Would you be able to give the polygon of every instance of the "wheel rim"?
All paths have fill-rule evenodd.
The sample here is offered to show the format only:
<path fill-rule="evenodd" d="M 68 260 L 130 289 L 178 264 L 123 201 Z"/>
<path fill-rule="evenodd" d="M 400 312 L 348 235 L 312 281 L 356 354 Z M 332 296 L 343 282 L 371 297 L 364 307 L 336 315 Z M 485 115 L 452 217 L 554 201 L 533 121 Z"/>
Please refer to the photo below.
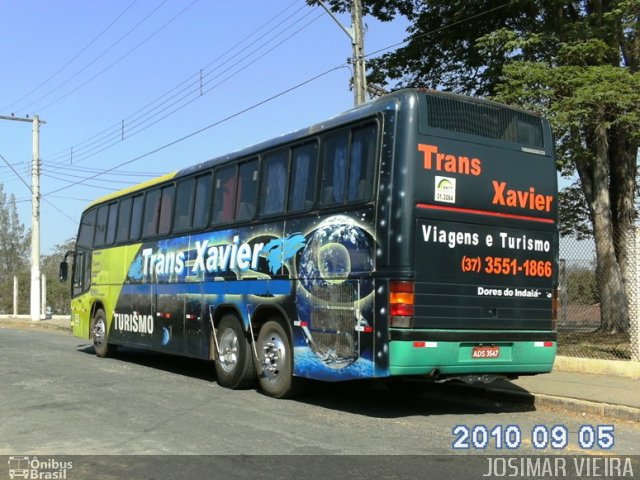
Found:
<path fill-rule="evenodd" d="M 271 332 L 268 337 L 265 338 L 261 346 L 264 354 L 262 364 L 264 375 L 270 380 L 276 380 L 286 365 L 287 359 L 285 343 L 281 337 L 275 332 Z"/>
<path fill-rule="evenodd" d="M 219 358 L 219 362 L 223 370 L 228 373 L 232 372 L 238 364 L 239 341 L 234 329 L 229 328 L 224 331 L 219 340 L 220 353 Z"/>
<path fill-rule="evenodd" d="M 103 318 L 99 318 L 95 320 L 93 332 L 93 341 L 95 346 L 100 346 L 104 343 L 105 339 L 106 331 L 106 326 Z"/>

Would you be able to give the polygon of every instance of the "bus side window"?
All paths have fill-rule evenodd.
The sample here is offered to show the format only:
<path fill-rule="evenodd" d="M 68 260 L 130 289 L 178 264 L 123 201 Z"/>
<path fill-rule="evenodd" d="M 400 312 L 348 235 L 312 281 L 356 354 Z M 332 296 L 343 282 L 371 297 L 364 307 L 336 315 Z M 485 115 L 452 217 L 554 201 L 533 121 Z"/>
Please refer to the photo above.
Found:
<path fill-rule="evenodd" d="M 354 129 L 350 149 L 350 156 L 347 201 L 358 201 L 369 200 L 372 192 L 373 182 L 373 175 L 375 166 L 376 142 L 376 129 L 375 125 L 368 125 L 362 128 Z"/>
<path fill-rule="evenodd" d="M 84 266 L 85 254 L 83 253 L 77 252 L 75 256 L 74 265 L 72 291 L 74 297 L 82 293 L 83 289 Z"/>
<path fill-rule="evenodd" d="M 346 174 L 347 160 L 348 132 L 342 132 L 325 138 L 323 161 L 323 170 L 321 191 L 322 205 L 332 205 L 344 202 L 345 194 Z"/>
<path fill-rule="evenodd" d="M 287 185 L 288 155 L 288 151 L 284 150 L 271 154 L 265 155 L 262 165 L 260 215 L 268 215 L 279 214 L 284 211 L 285 199 Z"/>
<path fill-rule="evenodd" d="M 73 274 L 72 294 L 74 297 L 79 295 L 86 291 L 90 287 L 91 279 L 91 256 L 89 252 L 83 251 L 77 251 L 74 257 Z"/>
<path fill-rule="evenodd" d="M 129 239 L 134 241 L 139 239 L 141 230 L 144 199 L 144 195 L 140 195 L 133 197 L 133 203 L 131 217 L 131 221 L 129 235 Z"/>
<path fill-rule="evenodd" d="M 105 242 L 107 245 L 111 245 L 114 243 L 116 235 L 116 225 L 117 221 L 118 203 L 114 202 L 109 204 L 106 237 Z"/>
<path fill-rule="evenodd" d="M 302 211 L 310 209 L 313 205 L 315 193 L 317 157 L 317 144 L 316 142 L 297 147 L 292 149 L 292 158 L 290 184 L 289 188 L 288 209 L 289 212 Z"/>
<path fill-rule="evenodd" d="M 94 235 L 97 211 L 97 209 L 93 209 L 83 215 L 77 241 L 78 246 L 87 247 L 92 247 L 92 244 Z"/>
<path fill-rule="evenodd" d="M 187 230 L 191 227 L 191 223 L 194 207 L 194 198 L 196 181 L 195 178 L 191 178 L 178 182 L 176 194 L 175 213 L 173 225 L 174 231 L 179 232 Z"/>
<path fill-rule="evenodd" d="M 83 281 L 82 290 L 87 291 L 91 284 L 92 254 L 91 252 L 86 252 L 84 258 Z"/>
<path fill-rule="evenodd" d="M 157 233 L 161 235 L 166 235 L 171 231 L 171 227 L 173 210 L 173 202 L 175 194 L 175 185 L 168 185 L 170 186 L 163 187 L 161 191 L 161 198 L 159 208 L 158 231 Z"/>
<path fill-rule="evenodd" d="M 105 245 L 106 226 L 108 213 L 108 205 L 103 205 L 98 208 L 96 223 L 95 231 L 95 235 L 93 245 L 96 247 L 100 247 Z"/>
<path fill-rule="evenodd" d="M 257 167 L 257 160 L 253 160 L 240 165 L 237 191 L 236 212 L 236 221 L 249 220 L 253 218 L 256 210 L 257 190 L 257 178 L 258 174 Z"/>
<path fill-rule="evenodd" d="M 147 192 L 145 202 L 142 233 L 143 238 L 151 237 L 157 234 L 158 221 L 160 205 L 160 188 Z"/>
<path fill-rule="evenodd" d="M 126 242 L 129 238 L 129 231 L 132 213 L 132 205 L 133 201 L 131 196 L 120 201 L 118 212 L 118 217 L 116 237 L 116 242 Z"/>
<path fill-rule="evenodd" d="M 236 165 L 227 167 L 217 170 L 215 177 L 215 195 L 213 207 L 213 223 L 225 223 L 234 220 L 234 209 L 236 197 Z"/>
<path fill-rule="evenodd" d="M 195 229 L 199 229 L 203 228 L 208 224 L 212 193 L 212 173 L 207 173 L 207 174 L 197 177 L 195 191 L 195 201 L 192 226 Z"/>

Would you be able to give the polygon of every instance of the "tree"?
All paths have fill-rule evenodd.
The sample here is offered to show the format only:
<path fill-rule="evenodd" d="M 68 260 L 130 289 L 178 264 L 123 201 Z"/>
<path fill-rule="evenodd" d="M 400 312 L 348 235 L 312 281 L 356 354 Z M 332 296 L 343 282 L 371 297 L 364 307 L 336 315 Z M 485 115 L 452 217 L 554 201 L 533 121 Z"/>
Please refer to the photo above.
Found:
<path fill-rule="evenodd" d="M 19 296 L 18 301 L 19 311 L 26 311 L 29 300 L 30 279 L 28 254 L 29 240 L 30 235 L 25 232 L 25 227 L 19 220 L 14 194 L 8 197 L 4 191 L 4 186 L 0 183 L 0 312 L 7 313 L 13 313 L 13 278 L 17 275 L 19 283 Z"/>
<path fill-rule="evenodd" d="M 568 300 L 569 304 L 592 305 L 599 302 L 596 284 L 597 284 L 596 277 L 592 270 L 588 268 L 575 268 L 567 272 L 566 284 Z"/>
<path fill-rule="evenodd" d="M 577 172 L 596 247 L 598 285 L 602 316 L 602 328 L 611 331 L 628 328 L 628 313 L 624 286 L 626 275 L 627 235 L 635 220 L 636 159 L 640 138 L 640 0 L 468 0 L 463 2 L 452 0 L 365 0 L 365 12 L 386 21 L 403 14 L 412 22 L 408 30 L 409 37 L 405 46 L 367 62 L 370 69 L 369 81 L 399 87 L 409 86 L 435 88 L 493 98 L 539 112 L 552 121 L 557 144 L 558 167 L 566 176 Z M 348 8 L 349 0 L 330 0 L 332 8 L 339 11 Z M 575 189 L 564 196 L 575 199 Z M 585 224 L 574 226 L 584 232 Z"/>
<path fill-rule="evenodd" d="M 51 307 L 54 314 L 70 314 L 70 286 L 69 281 L 63 282 L 59 282 L 59 266 L 63 259 L 66 252 L 74 250 L 75 243 L 74 239 L 69 239 L 63 243 L 55 246 L 52 253 L 42 257 L 41 268 L 42 274 L 46 275 L 47 281 L 47 306 Z"/>

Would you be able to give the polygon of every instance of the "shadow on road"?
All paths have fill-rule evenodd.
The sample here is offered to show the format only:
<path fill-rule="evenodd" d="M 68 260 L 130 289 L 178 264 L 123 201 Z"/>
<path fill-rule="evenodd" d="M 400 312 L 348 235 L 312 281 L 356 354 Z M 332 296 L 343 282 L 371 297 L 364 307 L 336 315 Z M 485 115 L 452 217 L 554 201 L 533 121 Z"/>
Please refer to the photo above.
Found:
<path fill-rule="evenodd" d="M 535 411 L 533 397 L 521 388 L 517 400 L 510 395 L 488 391 L 481 387 L 476 388 L 461 384 L 438 384 L 424 381 L 398 382 L 379 380 L 367 380 L 332 384 L 317 382 L 309 382 L 309 387 L 298 400 L 309 404 L 346 412 L 380 418 L 393 418 L 417 415 L 481 414 L 490 413 Z"/>
<path fill-rule="evenodd" d="M 490 414 L 505 412 L 520 412 L 535 411 L 534 397 L 525 390 L 507 381 L 488 385 L 472 386 L 450 382 L 441 384 L 425 381 L 394 381 L 384 380 L 363 380 L 331 383 L 307 380 L 302 394 L 292 401 L 348 413 L 378 418 L 399 418 L 420 415 Z M 212 362 L 173 355 L 121 347 L 114 356 L 114 360 L 126 362 L 208 382 L 216 382 L 215 371 Z M 78 345 L 78 352 L 94 355 L 93 347 L 85 344 Z"/>
<path fill-rule="evenodd" d="M 118 347 L 113 359 L 163 371 L 178 375 L 181 375 L 209 382 L 215 382 L 216 378 L 213 363 L 202 360 L 179 356 L 123 347 Z M 95 355 L 93 346 L 84 344 L 78 346 L 78 351 L 87 354 Z"/>

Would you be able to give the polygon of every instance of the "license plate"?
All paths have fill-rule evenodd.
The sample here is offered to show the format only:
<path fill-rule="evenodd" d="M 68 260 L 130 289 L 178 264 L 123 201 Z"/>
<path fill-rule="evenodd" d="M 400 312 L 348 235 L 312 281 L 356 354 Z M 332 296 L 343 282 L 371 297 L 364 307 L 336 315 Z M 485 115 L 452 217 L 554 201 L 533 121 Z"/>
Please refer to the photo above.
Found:
<path fill-rule="evenodd" d="M 498 358 L 500 354 L 500 350 L 499 346 L 474 346 L 472 352 L 472 358 L 477 359 L 487 359 Z"/>

